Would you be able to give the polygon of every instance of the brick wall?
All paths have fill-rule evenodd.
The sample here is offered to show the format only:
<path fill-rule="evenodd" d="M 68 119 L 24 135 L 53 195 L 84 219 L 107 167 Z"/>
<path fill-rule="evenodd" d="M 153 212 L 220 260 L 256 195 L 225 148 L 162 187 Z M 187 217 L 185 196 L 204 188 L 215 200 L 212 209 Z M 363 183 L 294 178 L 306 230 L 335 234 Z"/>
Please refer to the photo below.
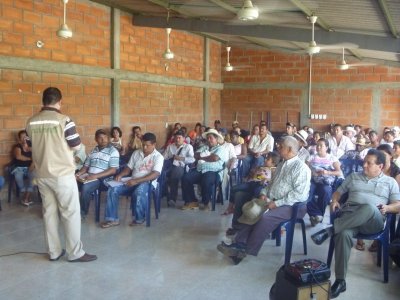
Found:
<path fill-rule="evenodd" d="M 308 56 L 292 55 L 259 50 L 246 50 L 233 48 L 231 54 L 231 65 L 236 66 L 245 66 L 233 72 L 222 72 L 223 82 L 227 83 L 222 93 L 221 106 L 221 113 L 225 126 L 229 126 L 237 112 L 239 116 L 238 119 L 243 128 L 249 128 L 264 117 L 267 111 L 271 114 L 271 131 L 284 131 L 286 121 L 291 121 L 298 125 L 307 125 L 319 130 L 325 130 L 328 123 L 342 123 L 343 125 L 351 123 L 360 124 L 366 127 L 372 127 L 376 120 L 380 120 L 377 130 L 381 131 L 384 126 L 400 125 L 400 89 L 397 84 L 400 80 L 400 68 L 380 66 L 361 67 L 344 71 L 336 69 L 336 60 L 319 55 L 314 57 L 313 61 L 312 98 L 311 113 L 316 114 L 327 114 L 327 120 L 308 120 L 305 124 L 300 124 L 301 113 L 307 116 L 309 63 Z M 225 52 L 221 60 L 225 62 Z M 378 107 L 380 114 L 375 112 Z"/>
<path fill-rule="evenodd" d="M 188 131 L 192 130 L 196 122 L 202 122 L 202 88 L 188 87 L 125 81 L 121 83 L 121 119 L 120 126 L 123 133 L 124 144 L 128 142 L 132 126 L 140 125 L 143 133 L 148 131 L 156 134 L 159 148 L 165 143 L 168 133 L 176 122 L 181 122 L 183 126 L 187 127 Z"/>
<path fill-rule="evenodd" d="M 96 66 L 110 67 L 110 52 L 109 48 L 110 30 L 110 9 L 105 6 L 99 5 L 89 1 L 70 0 L 67 5 L 67 24 L 73 32 L 73 39 L 64 39 L 57 37 L 56 33 L 63 21 L 63 5 L 62 1 L 45 0 L 41 1 L 19 0 L 2 0 L 0 4 L 0 54 L 34 58 Z M 44 41 L 44 47 L 40 48 L 36 47 L 36 41 Z"/>
<path fill-rule="evenodd" d="M 27 119 L 35 113 L 39 111 L 41 107 L 41 99 L 43 90 L 49 86 L 57 86 L 62 92 L 63 96 L 62 107 L 62 111 L 74 120 L 84 143 L 91 149 L 94 145 L 94 134 L 95 130 L 101 127 L 110 127 L 110 81 L 106 79 L 72 76 L 49 73 L 13 70 L 0 70 L 0 129 L 0 165 L 4 165 L 10 161 L 10 154 L 12 149 L 12 145 L 16 142 L 16 134 L 19 130 L 24 129 Z"/>
<path fill-rule="evenodd" d="M 198 36 L 190 33 L 174 30 L 170 33 L 170 48 L 174 55 L 174 60 L 167 60 L 163 58 L 163 54 L 167 46 L 167 38 L 166 31 L 163 29 L 140 27 L 136 27 L 132 26 L 132 16 L 127 14 L 121 14 L 121 68 L 128 70 L 174 77 L 187 78 L 199 80 L 203 80 L 203 37 Z M 168 66 L 168 71 L 166 71 L 166 63 Z"/>

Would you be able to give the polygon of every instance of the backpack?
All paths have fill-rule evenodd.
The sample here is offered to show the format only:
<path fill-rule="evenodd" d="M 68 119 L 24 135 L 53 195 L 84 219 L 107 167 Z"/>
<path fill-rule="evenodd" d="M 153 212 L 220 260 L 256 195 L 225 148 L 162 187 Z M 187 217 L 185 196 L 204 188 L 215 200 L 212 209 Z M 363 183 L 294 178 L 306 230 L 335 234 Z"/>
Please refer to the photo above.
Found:
<path fill-rule="evenodd" d="M 389 248 L 389 254 L 395 264 L 399 267 L 400 267 L 400 238 L 396 238 L 390 243 Z"/>

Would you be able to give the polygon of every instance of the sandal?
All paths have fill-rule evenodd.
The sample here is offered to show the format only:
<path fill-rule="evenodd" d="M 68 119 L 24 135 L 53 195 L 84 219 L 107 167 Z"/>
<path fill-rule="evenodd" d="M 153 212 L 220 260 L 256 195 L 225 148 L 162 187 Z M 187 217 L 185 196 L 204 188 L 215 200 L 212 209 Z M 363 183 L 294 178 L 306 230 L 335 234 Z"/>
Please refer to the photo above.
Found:
<path fill-rule="evenodd" d="M 357 244 L 356 242 L 355 248 L 360 251 L 364 251 L 365 249 L 365 243 L 362 241 L 357 241 Z"/>
<path fill-rule="evenodd" d="M 377 252 L 378 250 L 378 243 L 375 239 L 368 249 L 369 252 Z"/>
<path fill-rule="evenodd" d="M 101 228 L 109 228 L 114 226 L 118 226 L 121 224 L 117 221 L 107 221 L 101 224 Z"/>

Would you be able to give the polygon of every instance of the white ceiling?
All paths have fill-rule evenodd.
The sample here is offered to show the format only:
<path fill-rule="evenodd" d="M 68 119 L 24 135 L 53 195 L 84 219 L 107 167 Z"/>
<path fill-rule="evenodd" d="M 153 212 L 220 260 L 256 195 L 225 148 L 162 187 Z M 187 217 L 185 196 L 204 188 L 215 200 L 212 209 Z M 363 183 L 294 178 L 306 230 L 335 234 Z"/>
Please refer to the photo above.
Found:
<path fill-rule="evenodd" d="M 241 21 L 236 18 L 236 14 L 243 4 L 243 0 L 95 0 L 91 1 L 100 3 L 126 11 L 134 14 L 134 25 L 139 26 L 166 28 L 167 27 L 198 33 L 220 41 L 233 47 L 266 49 L 285 52 L 300 52 L 306 48 L 311 40 L 311 24 L 307 17 L 313 14 L 318 16 L 315 32 L 315 40 L 318 45 L 328 45 L 346 42 L 356 44 L 359 48 L 346 50 L 346 61 L 353 62 L 367 61 L 400 67 L 400 0 L 252 0 L 253 4 L 260 9 L 260 17 L 254 21 Z M 341 49 L 328 51 L 322 51 L 319 55 L 340 54 Z M 167 22 L 168 10 L 169 18 Z"/>

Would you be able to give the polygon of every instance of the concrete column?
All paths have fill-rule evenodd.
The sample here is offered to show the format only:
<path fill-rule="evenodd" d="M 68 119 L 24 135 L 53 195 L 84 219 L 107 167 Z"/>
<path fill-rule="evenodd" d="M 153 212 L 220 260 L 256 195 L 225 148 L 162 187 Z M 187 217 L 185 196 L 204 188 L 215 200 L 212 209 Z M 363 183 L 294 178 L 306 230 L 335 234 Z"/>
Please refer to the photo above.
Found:
<path fill-rule="evenodd" d="M 112 69 L 120 69 L 120 10 L 115 8 L 111 8 L 111 41 L 110 39 L 111 47 L 111 65 Z M 111 124 L 114 126 L 119 126 L 120 122 L 120 80 L 115 78 L 111 79 Z"/>
<path fill-rule="evenodd" d="M 373 92 L 372 99 L 372 103 L 370 120 L 371 128 L 373 128 L 378 131 L 381 125 L 381 90 L 379 89 L 374 89 Z"/>
<path fill-rule="evenodd" d="M 210 64 L 210 46 L 209 39 L 205 37 L 204 40 L 204 55 L 203 53 L 204 61 L 203 59 L 204 67 L 204 74 L 203 78 L 205 82 L 209 82 Z M 203 91 L 203 124 L 208 125 L 209 119 L 209 104 L 210 100 L 209 93 L 209 88 L 204 86 Z"/>

